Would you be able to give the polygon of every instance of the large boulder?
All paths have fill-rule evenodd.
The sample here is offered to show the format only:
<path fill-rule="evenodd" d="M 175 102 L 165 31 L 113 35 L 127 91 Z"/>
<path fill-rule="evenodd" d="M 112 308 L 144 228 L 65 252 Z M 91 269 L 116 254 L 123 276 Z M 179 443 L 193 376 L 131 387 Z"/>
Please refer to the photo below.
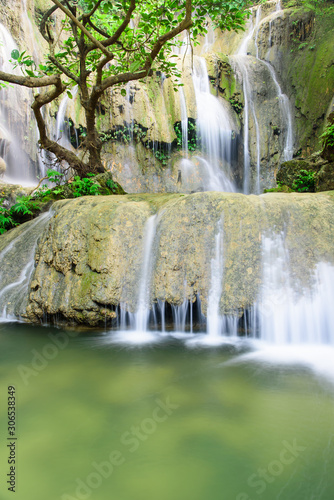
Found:
<path fill-rule="evenodd" d="M 3 277 L 0 293 L 0 311 L 17 314 L 32 322 L 39 321 L 46 316 L 51 319 L 92 325 L 110 323 L 117 317 L 119 304 L 133 314 L 137 309 L 145 277 L 149 302 L 164 301 L 173 306 L 181 306 L 186 299 L 194 302 L 200 299 L 202 312 L 206 315 L 213 275 L 221 281 L 220 312 L 237 317 L 257 301 L 263 277 L 263 245 L 267 238 L 283 238 L 293 289 L 297 291 L 312 286 L 316 264 L 322 261 L 334 263 L 333 237 L 334 225 L 334 197 L 328 194 L 269 194 L 257 196 L 211 192 L 194 194 L 138 195 L 88 197 L 55 202 L 51 212 L 0 237 L 0 261 Z M 217 236 L 221 242 L 221 270 L 215 268 Z"/>

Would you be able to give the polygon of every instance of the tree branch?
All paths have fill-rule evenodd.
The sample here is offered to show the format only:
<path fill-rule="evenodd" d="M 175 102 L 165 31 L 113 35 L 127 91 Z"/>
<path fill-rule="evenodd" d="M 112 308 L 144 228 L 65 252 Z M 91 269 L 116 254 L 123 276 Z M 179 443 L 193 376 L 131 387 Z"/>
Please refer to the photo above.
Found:
<path fill-rule="evenodd" d="M 65 161 L 73 168 L 83 173 L 83 174 L 89 172 L 90 167 L 79 159 L 76 154 L 60 145 L 55 141 L 50 140 L 47 134 L 45 122 L 41 110 L 41 108 L 61 95 L 67 87 L 62 82 L 58 74 L 58 78 L 57 82 L 53 88 L 47 92 L 37 95 L 31 107 L 32 107 L 37 123 L 40 135 L 40 139 L 39 141 L 42 148 L 56 155 L 57 159 L 60 161 Z"/>
<path fill-rule="evenodd" d="M 122 23 L 112 36 L 108 38 L 108 39 L 101 42 L 104 47 L 108 47 L 116 42 L 122 34 L 130 22 L 131 18 L 131 16 L 136 7 L 136 0 L 131 0 L 130 6 L 127 12 L 124 20 Z M 94 47 L 90 46 L 88 49 L 88 51 L 94 50 Z M 101 36 L 106 36 L 106 33 L 99 33 L 103 35 Z M 99 32 L 98 29 L 97 32 Z"/>
<path fill-rule="evenodd" d="M 50 34 L 48 30 L 48 35 L 47 37 L 46 30 L 46 23 L 49 18 L 58 8 L 59 7 L 55 5 L 49 9 L 44 15 L 41 21 L 39 28 L 39 30 L 43 37 L 48 43 L 53 42 L 52 38 L 48 38 L 50 37 Z"/>
<path fill-rule="evenodd" d="M 150 69 L 153 62 L 159 53 L 164 44 L 169 40 L 173 38 L 183 31 L 190 28 L 192 24 L 191 13 L 192 15 L 192 0 L 186 0 L 186 15 L 182 22 L 173 29 L 158 38 L 153 47 L 144 64 L 144 69 Z"/>
<path fill-rule="evenodd" d="M 140 79 L 146 77 L 150 72 L 153 63 L 158 54 L 165 43 L 192 25 L 192 21 L 191 17 L 192 11 L 192 0 L 186 0 L 186 16 L 175 28 L 161 36 L 158 39 L 155 43 L 150 53 L 147 57 L 143 67 L 138 71 L 134 73 L 130 72 L 108 77 L 102 81 L 101 85 L 95 87 L 92 91 L 92 98 L 96 99 L 96 96 L 100 96 L 106 89 L 116 84 Z"/>
<path fill-rule="evenodd" d="M 95 47 L 93 48 L 98 48 L 107 56 L 111 55 L 104 45 L 100 44 L 102 43 L 96 39 L 95 38 L 72 13 L 71 11 L 62 5 L 59 1 L 60 0 L 52 0 L 52 2 L 60 8 L 76 25 L 91 41 L 94 45 Z"/>
<path fill-rule="evenodd" d="M 103 0 L 98 0 L 94 7 L 93 8 L 89 13 L 85 14 L 82 15 L 79 19 L 79 21 L 86 20 L 87 20 L 92 16 L 94 15 L 96 11 L 100 6 Z"/>
<path fill-rule="evenodd" d="M 48 58 L 57 68 L 69 78 L 73 80 L 78 84 L 79 84 L 79 78 L 75 75 L 69 70 L 59 62 L 53 54 L 50 54 Z"/>
<path fill-rule="evenodd" d="M 51 85 L 57 85 L 60 80 L 60 75 L 54 75 L 39 77 L 31 77 L 11 74 L 0 71 L 0 80 L 26 87 L 33 88 L 43 87 Z"/>
<path fill-rule="evenodd" d="M 92 91 L 92 97 L 94 93 L 100 95 L 108 88 L 116 84 L 125 83 L 129 81 L 138 80 L 146 77 L 150 71 L 150 67 L 148 70 L 144 69 L 134 73 L 130 72 L 108 77 L 103 81 L 100 86 L 96 86 Z"/>

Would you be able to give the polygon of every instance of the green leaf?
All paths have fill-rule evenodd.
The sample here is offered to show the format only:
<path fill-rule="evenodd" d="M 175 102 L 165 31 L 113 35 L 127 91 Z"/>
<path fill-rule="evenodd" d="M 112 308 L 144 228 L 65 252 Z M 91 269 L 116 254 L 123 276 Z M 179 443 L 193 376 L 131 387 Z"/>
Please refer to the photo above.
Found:
<path fill-rule="evenodd" d="M 120 92 L 123 97 L 125 97 L 127 92 L 126 93 L 126 89 L 121 89 L 121 91 Z"/>
<path fill-rule="evenodd" d="M 138 70 L 141 64 L 141 62 L 139 61 L 134 61 L 130 66 L 130 72 L 134 72 Z"/>
<path fill-rule="evenodd" d="M 73 99 L 73 97 L 72 93 L 68 90 L 67 91 L 67 96 L 71 99 Z"/>
<path fill-rule="evenodd" d="M 12 50 L 11 55 L 12 59 L 17 60 L 19 59 L 20 55 L 19 51 L 17 49 L 13 49 L 15 50 Z"/>

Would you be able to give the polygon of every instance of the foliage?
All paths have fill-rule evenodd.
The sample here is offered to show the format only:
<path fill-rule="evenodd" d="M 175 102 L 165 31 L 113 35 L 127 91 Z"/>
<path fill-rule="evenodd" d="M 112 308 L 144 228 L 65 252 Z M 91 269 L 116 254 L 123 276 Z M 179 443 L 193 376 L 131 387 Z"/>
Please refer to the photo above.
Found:
<path fill-rule="evenodd" d="M 1 205 L 0 208 L 0 234 L 2 234 L 8 230 L 32 218 L 40 209 L 40 203 L 32 198 L 31 196 L 21 196 L 17 198 L 17 199 L 15 204 L 10 208 L 6 208 L 4 203 L 4 199 L 0 200 Z"/>
<path fill-rule="evenodd" d="M 166 166 L 171 157 L 171 153 L 163 148 L 161 148 L 159 149 L 153 150 L 155 157 L 160 161 L 163 166 Z"/>
<path fill-rule="evenodd" d="M 278 192 L 283 193 L 289 193 L 294 191 L 289 187 L 279 182 L 277 182 L 277 187 L 275 188 L 268 189 L 264 189 L 264 193 Z"/>
<path fill-rule="evenodd" d="M 89 195 L 93 195 L 95 196 L 100 194 L 99 190 L 100 188 L 99 184 L 95 183 L 93 178 L 95 174 L 89 173 L 86 177 L 81 179 L 79 176 L 75 176 L 71 186 L 72 187 L 73 197 L 77 197 Z"/>
<path fill-rule="evenodd" d="M 188 119 L 188 125 L 187 123 L 188 131 L 188 140 L 187 147 L 188 151 L 194 151 L 197 149 L 198 145 L 196 121 L 192 120 L 193 119 Z M 178 122 L 174 125 L 174 129 L 176 134 L 177 139 L 176 140 L 178 149 L 181 149 L 183 144 L 182 143 L 182 122 Z"/>
<path fill-rule="evenodd" d="M 313 171 L 304 170 L 302 169 L 296 177 L 292 185 L 292 189 L 299 192 L 314 192 L 315 186 L 315 172 Z"/>
<path fill-rule="evenodd" d="M 11 57 L 10 61 L 13 65 L 13 69 L 15 69 L 19 66 L 23 74 L 27 74 L 28 76 L 33 77 L 35 76 L 36 66 L 36 65 L 32 57 L 26 54 L 26 50 L 21 53 L 16 49 L 14 49 L 11 53 Z"/>
<path fill-rule="evenodd" d="M 64 183 L 65 178 L 64 174 L 55 170 L 49 169 L 47 171 L 47 176 L 49 181 L 59 186 Z"/>
<path fill-rule="evenodd" d="M 106 182 L 107 187 L 109 188 L 111 192 L 117 194 L 118 192 L 118 186 L 112 179 L 108 179 Z"/>
<path fill-rule="evenodd" d="M 4 204 L 4 199 L 1 199 L 0 202 L 1 203 L 0 210 L 0 234 L 2 234 L 16 225 L 17 225 L 11 213 L 8 209 L 4 207 L 3 202 Z"/>
<path fill-rule="evenodd" d="M 15 204 L 10 208 L 6 208 L 4 198 L 0 200 L 0 235 L 12 228 L 37 216 L 44 207 L 49 205 L 50 201 L 67 198 L 75 198 L 90 195 L 96 196 L 97 195 L 124 194 L 124 192 L 119 185 L 110 178 L 106 180 L 101 185 L 95 178 L 95 174 L 88 174 L 83 179 L 76 175 L 73 180 L 66 182 L 64 174 L 54 170 L 47 170 L 48 181 L 56 185 L 53 188 L 45 184 L 30 195 L 18 197 Z"/>
<path fill-rule="evenodd" d="M 31 196 L 21 196 L 19 197 L 18 197 L 15 204 L 11 207 L 10 211 L 14 216 L 14 214 L 26 216 L 27 215 L 33 215 L 36 210 L 37 212 L 40 208 L 40 205 L 38 201 L 34 200 Z"/>
<path fill-rule="evenodd" d="M 328 124 L 324 132 L 320 137 L 323 147 L 334 146 L 334 123 L 330 124 Z"/>
<path fill-rule="evenodd" d="M 241 101 L 240 103 L 239 96 L 236 94 L 234 94 L 230 97 L 229 102 L 230 102 L 232 107 L 237 114 L 241 114 L 243 110 L 243 105 Z"/>

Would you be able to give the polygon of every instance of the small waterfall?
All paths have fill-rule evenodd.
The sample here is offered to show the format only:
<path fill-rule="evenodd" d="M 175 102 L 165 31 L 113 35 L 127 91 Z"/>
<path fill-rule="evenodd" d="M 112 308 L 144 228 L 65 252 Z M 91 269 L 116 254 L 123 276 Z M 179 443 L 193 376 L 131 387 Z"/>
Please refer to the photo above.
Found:
<path fill-rule="evenodd" d="M 159 218 L 157 213 L 148 219 L 145 225 L 143 251 L 143 257 L 140 281 L 139 286 L 137 311 L 134 316 L 135 324 L 135 330 L 139 333 L 147 332 L 150 312 L 150 288 L 153 269 L 152 263 L 153 261 L 153 252 L 154 250 L 153 245 Z"/>
<path fill-rule="evenodd" d="M 131 142 L 133 139 L 133 127 L 134 123 L 133 112 L 133 107 L 134 91 L 133 91 L 131 86 L 132 82 L 127 82 L 126 87 L 126 96 L 125 117 L 125 124 L 128 130 L 129 135 Z"/>
<path fill-rule="evenodd" d="M 292 286 L 293 280 L 289 264 L 289 255 L 285 247 L 283 233 L 272 237 L 265 236 L 262 240 L 263 254 L 263 283 L 259 300 L 256 307 L 259 324 L 259 330 L 260 338 L 273 344 L 298 344 L 302 343 L 325 344 L 334 344 L 334 312 L 332 306 L 334 302 L 334 267 L 324 262 L 319 262 L 314 270 L 313 282 L 311 287 L 297 292 Z"/>
<path fill-rule="evenodd" d="M 21 18 L 22 22 L 23 30 L 28 40 L 26 40 L 26 44 L 29 48 L 30 52 L 32 48 L 32 55 L 35 62 L 37 64 L 39 63 L 39 59 L 38 48 L 36 43 L 36 39 L 34 35 L 34 27 L 32 22 L 29 16 L 29 12 L 27 4 L 27 0 L 21 0 L 21 5 L 22 13 Z"/>
<path fill-rule="evenodd" d="M 68 108 L 70 101 L 70 97 L 66 94 L 62 99 L 59 106 L 57 113 L 55 139 L 59 144 L 69 149 L 73 149 L 71 142 L 70 126 L 69 125 L 67 113 L 68 113 Z M 75 86 L 72 90 L 72 94 L 73 100 L 75 99 L 78 91 L 78 86 Z M 78 146 L 78 138 L 77 140 L 77 148 Z"/>
<path fill-rule="evenodd" d="M 28 125 L 28 115 L 22 116 L 23 109 L 30 110 L 28 103 L 31 99 L 31 93 L 28 89 L 8 86 L 10 87 L 1 89 L 0 98 L 0 139 L 2 143 L 0 153 L 7 165 L 5 180 L 12 182 L 18 181 L 30 184 L 34 183 L 35 179 L 34 173 L 30 170 L 29 165 L 30 161 L 28 155 L 23 151 L 22 146 Z M 19 68 L 13 69 L 12 65 L 9 61 L 13 50 L 19 50 L 9 31 L 0 23 L 0 69 L 5 72 L 20 74 Z"/>
<path fill-rule="evenodd" d="M 259 6 L 256 13 L 255 25 L 252 20 L 249 29 L 235 56 L 232 57 L 232 62 L 241 75 L 243 88 L 244 102 L 244 121 L 243 125 L 244 129 L 244 167 L 243 190 L 243 194 L 249 194 L 251 191 L 251 161 L 249 147 L 249 118 L 251 113 L 253 119 L 256 135 L 256 174 L 255 185 L 253 190 L 255 194 L 260 194 L 260 163 L 261 159 L 260 148 L 260 131 L 258 121 L 256 114 L 252 88 L 250 82 L 247 53 L 248 45 L 259 25 L 261 16 L 261 6 Z M 258 52 L 258 47 L 256 42 L 256 49 Z"/>
<path fill-rule="evenodd" d="M 197 132 L 201 147 L 207 156 L 207 160 L 199 156 L 198 158 L 205 172 L 204 186 L 205 190 L 226 191 L 233 192 L 236 190 L 231 178 L 230 168 L 232 157 L 232 124 L 227 111 L 222 103 L 216 97 L 211 94 L 205 59 L 197 56 L 194 61 L 193 81 L 195 93 L 197 109 Z M 222 162 L 223 170 L 221 167 Z"/>
<path fill-rule="evenodd" d="M 182 150 L 186 159 L 188 156 L 188 119 L 186 103 L 184 92 L 181 86 L 179 89 L 180 104 L 181 112 L 181 121 L 182 143 Z"/>
<path fill-rule="evenodd" d="M 52 215 L 51 211 L 43 214 L 33 221 L 29 222 L 15 230 L 18 234 L 0 253 L 0 264 L 1 268 L 0 281 L 0 320 L 3 321 L 19 317 L 24 313 L 28 298 L 28 288 L 34 269 L 34 257 L 38 239 L 41 232 L 45 227 Z"/>
<path fill-rule="evenodd" d="M 251 162 L 249 144 L 249 119 L 251 115 L 254 123 L 256 138 L 256 178 L 252 192 L 256 194 L 260 194 L 260 172 L 261 166 L 260 133 L 259 123 L 256 113 L 252 88 L 250 80 L 248 52 L 247 52 L 250 41 L 254 38 L 255 54 L 256 59 L 264 64 L 267 68 L 276 90 L 279 103 L 284 134 L 284 149 L 280 160 L 285 161 L 292 159 L 293 153 L 293 145 L 294 139 L 292 114 L 289 99 L 282 91 L 274 69 L 270 63 L 260 58 L 258 41 L 262 10 L 261 5 L 256 8 L 255 23 L 252 19 L 249 28 L 236 54 L 230 58 L 237 72 L 241 76 L 243 88 L 244 100 L 244 174 L 243 191 L 246 195 L 251 192 Z M 269 21 L 269 48 L 272 44 L 272 18 Z M 282 10 L 278 0 L 275 7 L 275 12 L 278 13 Z M 268 58 L 270 53 L 270 48 L 266 57 Z"/>
<path fill-rule="evenodd" d="M 279 101 L 283 122 L 285 125 L 286 132 L 285 133 L 285 142 L 283 154 L 283 161 L 288 161 L 292 159 L 293 155 L 293 144 L 294 140 L 293 133 L 293 123 L 290 103 L 287 95 L 283 93 L 279 84 L 277 78 L 275 71 L 272 65 L 268 61 L 263 61 L 267 67 L 271 75 L 273 81 L 275 85 Z"/>
<path fill-rule="evenodd" d="M 215 339 L 221 335 L 222 323 L 222 318 L 219 310 L 222 291 L 223 273 L 223 252 L 222 248 L 223 244 L 222 221 L 220 221 L 218 225 L 218 230 L 215 236 L 215 254 L 211 261 L 211 283 L 208 297 L 207 316 L 207 333 L 210 338 Z"/>

